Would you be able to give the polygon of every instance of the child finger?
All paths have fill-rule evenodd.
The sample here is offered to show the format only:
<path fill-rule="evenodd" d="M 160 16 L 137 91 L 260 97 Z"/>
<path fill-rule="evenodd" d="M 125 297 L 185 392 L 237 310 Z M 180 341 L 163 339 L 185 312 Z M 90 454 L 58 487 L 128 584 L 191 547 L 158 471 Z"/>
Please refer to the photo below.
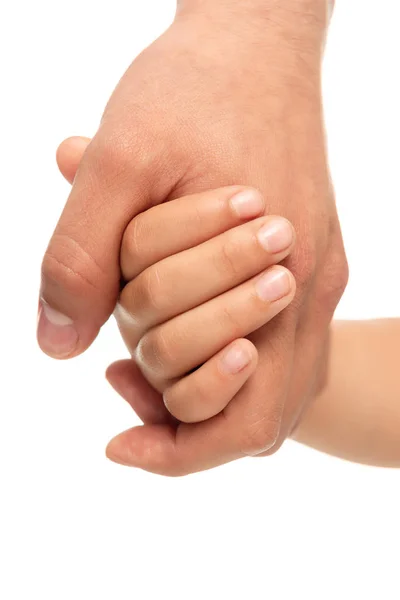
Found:
<path fill-rule="evenodd" d="M 121 269 L 125 281 L 130 281 L 146 268 L 167 257 L 197 245 L 237 225 L 263 214 L 265 207 L 264 199 L 259 191 L 241 186 L 232 186 L 200 193 L 170 201 L 153 207 L 135 217 L 128 226 L 123 237 L 121 249 Z"/>
<path fill-rule="evenodd" d="M 271 320 L 292 302 L 295 294 L 295 281 L 293 276 L 285 267 L 275 265 L 260 275 L 196 308 L 182 314 L 148 331 L 133 350 L 137 362 L 146 379 L 162 393 L 176 377 L 180 377 L 202 364 L 234 340 L 247 336 Z M 129 342 L 129 330 L 125 341 Z"/>
<path fill-rule="evenodd" d="M 279 263 L 290 254 L 295 239 L 294 228 L 284 217 L 261 217 L 232 229 L 200 245 L 169 257 L 148 268 L 124 287 L 120 299 L 120 307 L 126 311 L 138 325 L 137 329 L 147 330 L 180 314 L 202 304 L 248 280 L 272 265 Z"/>
<path fill-rule="evenodd" d="M 172 415 L 181 422 L 192 423 L 206 420 L 220 413 L 228 404 L 254 372 L 257 366 L 258 356 L 257 351 L 253 344 L 247 339 L 238 339 L 210 359 L 197 370 L 182 378 L 165 390 L 163 397 L 165 406 Z"/>

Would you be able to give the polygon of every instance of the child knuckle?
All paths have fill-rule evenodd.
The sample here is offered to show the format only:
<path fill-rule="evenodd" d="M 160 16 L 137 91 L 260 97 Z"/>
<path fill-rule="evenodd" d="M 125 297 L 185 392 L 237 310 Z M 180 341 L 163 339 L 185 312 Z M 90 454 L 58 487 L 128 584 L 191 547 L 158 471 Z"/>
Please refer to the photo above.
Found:
<path fill-rule="evenodd" d="M 228 238 L 222 244 L 219 252 L 215 260 L 216 260 L 218 272 L 224 275 L 229 274 L 233 276 L 240 275 L 243 252 L 243 246 L 236 241 Z"/>
<path fill-rule="evenodd" d="M 167 337 L 159 329 L 153 329 L 146 333 L 141 339 L 138 344 L 136 354 L 138 362 L 148 371 L 154 373 L 158 378 L 167 380 L 172 377 L 171 373 L 176 360 L 175 351 Z"/>
<path fill-rule="evenodd" d="M 121 248 L 121 258 L 126 270 L 127 271 L 131 270 L 131 265 L 133 266 L 141 260 L 142 260 L 143 252 L 145 248 L 143 226 L 143 219 L 142 214 L 138 214 L 129 224 L 123 236 Z"/>
<path fill-rule="evenodd" d="M 181 394 L 177 390 L 175 385 L 165 390 L 163 397 L 164 403 L 169 413 L 177 419 L 182 422 L 186 421 L 185 417 L 187 416 L 187 410 L 183 404 L 182 406 L 182 401 Z"/>
<path fill-rule="evenodd" d="M 157 313 L 162 312 L 164 304 L 164 295 L 162 292 L 162 286 L 158 269 L 156 265 L 148 268 L 137 277 L 136 282 L 136 286 L 137 290 L 136 295 L 136 300 L 139 306 L 145 311 L 149 311 L 153 313 Z"/>

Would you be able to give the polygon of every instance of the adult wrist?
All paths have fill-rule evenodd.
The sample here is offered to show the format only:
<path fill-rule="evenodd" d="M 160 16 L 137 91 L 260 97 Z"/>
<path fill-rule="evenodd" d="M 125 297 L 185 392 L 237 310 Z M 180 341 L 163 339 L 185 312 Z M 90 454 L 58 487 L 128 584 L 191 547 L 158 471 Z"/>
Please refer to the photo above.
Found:
<path fill-rule="evenodd" d="M 194 17 L 217 23 L 221 26 L 230 29 L 232 27 L 245 32 L 249 25 L 254 25 L 256 30 L 262 35 L 266 33 L 274 38 L 276 33 L 279 40 L 284 37 L 296 47 L 296 43 L 309 45 L 312 47 L 319 46 L 323 47 L 334 0 L 177 0 L 177 18 Z"/>
<path fill-rule="evenodd" d="M 261 18 L 268 20 L 276 16 L 294 21 L 303 21 L 309 19 L 320 20 L 326 22 L 333 7 L 335 0 L 177 0 L 177 12 L 197 11 L 205 14 L 226 11 L 231 14 L 239 13 L 254 14 Z"/>

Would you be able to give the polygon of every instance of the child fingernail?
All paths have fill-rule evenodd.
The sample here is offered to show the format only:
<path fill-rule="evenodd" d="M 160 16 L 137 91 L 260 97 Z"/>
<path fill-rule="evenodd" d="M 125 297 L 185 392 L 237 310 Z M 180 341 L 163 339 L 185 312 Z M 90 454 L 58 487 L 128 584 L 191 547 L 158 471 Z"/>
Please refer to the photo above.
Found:
<path fill-rule="evenodd" d="M 260 243 L 266 250 L 272 254 L 276 254 L 285 250 L 292 244 L 294 235 L 293 228 L 290 222 L 283 218 L 272 218 L 258 231 L 258 238 Z"/>
<path fill-rule="evenodd" d="M 256 190 L 248 189 L 240 192 L 231 198 L 230 202 L 232 207 L 238 216 L 243 219 L 246 219 L 258 216 L 264 211 L 264 201 L 261 193 Z"/>
<path fill-rule="evenodd" d="M 238 343 L 228 349 L 223 355 L 221 359 L 221 364 L 222 370 L 229 374 L 234 374 L 238 373 L 246 367 L 251 361 L 251 357 L 249 353 L 244 350 Z"/>
<path fill-rule="evenodd" d="M 256 283 L 256 291 L 261 300 L 268 302 L 274 302 L 284 297 L 290 293 L 291 287 L 290 279 L 287 271 L 280 269 L 272 269 L 263 275 Z"/>
<path fill-rule="evenodd" d="M 38 317 L 37 336 L 40 347 L 45 353 L 55 358 L 65 358 L 75 350 L 78 342 L 78 333 L 71 319 L 52 308 L 45 302 L 41 300 Z"/>

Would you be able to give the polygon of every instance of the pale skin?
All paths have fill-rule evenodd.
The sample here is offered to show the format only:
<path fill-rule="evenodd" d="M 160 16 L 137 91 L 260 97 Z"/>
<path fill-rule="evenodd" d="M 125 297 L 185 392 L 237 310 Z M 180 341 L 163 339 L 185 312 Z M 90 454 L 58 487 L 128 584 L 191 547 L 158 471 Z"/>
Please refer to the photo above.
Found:
<path fill-rule="evenodd" d="M 168 475 L 179 475 L 213 466 L 213 462 L 205 463 L 200 452 L 200 460 L 192 443 L 185 443 L 215 419 L 229 411 L 237 393 L 253 375 L 258 363 L 258 354 L 255 346 L 243 336 L 271 320 L 289 305 L 295 295 L 295 280 L 285 268 L 277 265 L 295 249 L 295 233 L 286 220 L 265 215 L 261 196 L 253 190 L 237 187 L 210 191 L 187 200 L 179 199 L 146 212 L 128 226 L 122 243 L 121 266 L 127 284 L 121 296 L 117 317 L 122 334 L 134 360 L 120 361 L 109 368 L 107 375 L 111 384 L 129 403 L 144 423 L 144 428 L 135 428 L 112 441 L 108 449 L 108 456 L 117 462 Z M 292 433 L 293 439 L 317 449 L 355 462 L 386 467 L 400 467 L 400 385 L 396 358 L 400 337 L 400 319 L 360 322 L 336 322 L 332 325 L 327 386 L 315 399 Z M 72 181 L 88 140 L 73 137 L 61 145 L 57 156 L 60 170 L 68 180 Z M 269 274 L 274 282 L 278 273 L 288 280 L 286 293 L 280 289 L 277 300 L 260 301 L 253 289 L 262 274 Z M 126 443 L 126 435 L 140 441 L 140 430 L 157 431 L 156 442 L 161 429 L 169 443 L 143 446 Z M 167 360 L 155 361 L 154 343 L 161 332 L 174 356 L 172 371 L 168 371 Z M 143 273 L 148 283 L 156 271 L 164 301 L 149 303 L 149 296 L 143 292 Z M 232 430 L 232 460 L 240 457 L 240 430 Z M 146 359 L 137 349 L 149 331 L 154 338 Z M 225 263 L 227 249 L 242 249 L 242 258 L 237 256 L 232 269 L 234 255 Z M 261 231 L 269 231 L 268 245 L 260 244 L 257 235 Z M 246 195 L 262 202 L 245 203 Z M 139 231 L 147 238 L 146 248 L 141 242 Z M 138 254 L 137 247 L 148 249 Z"/>
<path fill-rule="evenodd" d="M 186 472 L 230 461 L 238 449 L 232 449 L 232 428 L 238 433 L 240 450 L 247 455 L 268 455 L 276 452 L 289 435 L 325 381 L 329 323 L 348 280 L 347 265 L 326 156 L 321 91 L 321 66 L 330 14 L 327 0 L 180 0 L 173 25 L 132 63 L 109 100 L 98 131 L 83 156 L 68 200 L 43 260 L 38 337 L 40 348 L 52 357 L 65 359 L 77 356 L 88 348 L 114 310 L 119 296 L 121 273 L 119 256 L 124 233 L 132 218 L 153 206 L 213 189 L 238 185 L 259 190 L 265 202 L 265 215 L 279 215 L 292 222 L 298 241 L 284 263 L 296 280 L 296 298 L 270 322 L 245 336 L 257 351 L 258 363 L 254 372 L 229 405 L 226 419 L 209 419 L 186 449 L 186 456 L 196 456 L 199 462 L 165 465 L 166 470 Z M 128 448 L 164 447 L 167 455 L 170 442 L 163 429 L 153 427 L 123 434 L 118 444 Z"/>

